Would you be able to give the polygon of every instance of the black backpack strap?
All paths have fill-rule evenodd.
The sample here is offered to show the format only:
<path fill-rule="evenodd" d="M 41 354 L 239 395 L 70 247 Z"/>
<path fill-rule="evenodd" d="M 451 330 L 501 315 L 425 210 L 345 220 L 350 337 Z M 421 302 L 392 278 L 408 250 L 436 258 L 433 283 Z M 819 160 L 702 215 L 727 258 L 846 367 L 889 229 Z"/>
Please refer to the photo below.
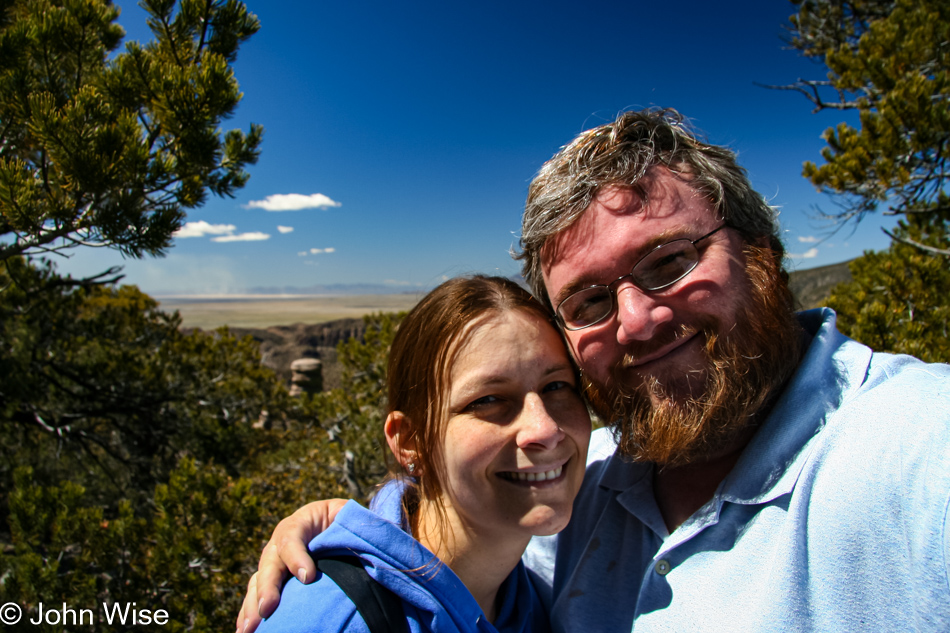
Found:
<path fill-rule="evenodd" d="M 394 593 L 371 578 L 364 568 L 359 558 L 352 556 L 329 556 L 315 560 L 319 570 L 331 578 L 351 600 L 367 625 L 371 633 L 410 633 L 402 605 L 402 601 Z"/>

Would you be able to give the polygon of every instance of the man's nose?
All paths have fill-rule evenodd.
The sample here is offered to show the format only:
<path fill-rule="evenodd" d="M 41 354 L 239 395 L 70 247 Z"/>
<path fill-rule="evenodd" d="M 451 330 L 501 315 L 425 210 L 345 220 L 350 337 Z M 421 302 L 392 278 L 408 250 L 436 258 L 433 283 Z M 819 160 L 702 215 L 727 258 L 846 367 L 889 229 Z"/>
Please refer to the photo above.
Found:
<path fill-rule="evenodd" d="M 527 395 L 522 409 L 519 415 L 518 423 L 517 442 L 520 448 L 538 448 L 553 449 L 566 435 L 556 421 L 549 413 L 542 398 L 536 393 L 531 392 Z"/>
<path fill-rule="evenodd" d="M 653 337 L 659 327 L 673 319 L 673 310 L 641 290 L 631 283 L 624 283 L 614 290 L 617 307 L 617 339 L 619 344 L 628 344 L 635 341 L 646 341 Z"/>

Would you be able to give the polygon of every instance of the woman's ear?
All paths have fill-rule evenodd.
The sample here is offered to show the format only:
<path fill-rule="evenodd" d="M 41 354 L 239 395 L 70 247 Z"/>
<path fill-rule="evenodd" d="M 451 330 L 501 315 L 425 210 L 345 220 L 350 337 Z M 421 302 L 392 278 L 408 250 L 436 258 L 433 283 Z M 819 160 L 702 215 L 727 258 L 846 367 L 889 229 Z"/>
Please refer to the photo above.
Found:
<path fill-rule="evenodd" d="M 389 413 L 384 425 L 384 431 L 389 447 L 399 464 L 411 474 L 415 468 L 416 456 L 415 442 L 410 419 L 398 410 Z"/>

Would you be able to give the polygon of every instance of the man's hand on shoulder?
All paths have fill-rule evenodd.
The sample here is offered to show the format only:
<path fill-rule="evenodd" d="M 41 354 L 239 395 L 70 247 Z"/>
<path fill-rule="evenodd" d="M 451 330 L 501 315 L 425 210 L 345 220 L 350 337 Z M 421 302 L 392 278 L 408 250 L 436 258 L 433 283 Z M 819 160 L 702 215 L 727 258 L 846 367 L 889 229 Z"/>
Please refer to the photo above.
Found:
<path fill-rule="evenodd" d="M 262 552 L 257 572 L 250 579 L 245 598 L 237 619 L 237 633 L 253 633 L 263 618 L 269 617 L 276 609 L 279 603 L 281 590 L 292 569 L 301 583 L 308 584 L 316 578 L 316 568 L 306 545 L 316 536 L 329 527 L 336 515 L 346 502 L 343 498 L 311 502 L 280 522 Z"/>

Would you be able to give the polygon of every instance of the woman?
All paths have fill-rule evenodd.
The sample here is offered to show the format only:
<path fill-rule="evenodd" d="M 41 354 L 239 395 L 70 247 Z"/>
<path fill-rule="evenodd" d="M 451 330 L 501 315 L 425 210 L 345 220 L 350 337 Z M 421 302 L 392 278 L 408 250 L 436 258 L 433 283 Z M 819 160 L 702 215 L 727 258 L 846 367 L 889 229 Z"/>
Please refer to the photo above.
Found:
<path fill-rule="evenodd" d="M 542 306 L 520 287 L 505 278 L 478 277 L 450 279 L 426 296 L 401 323 L 391 349 L 388 370 L 389 412 L 383 429 L 394 458 L 390 476 L 368 510 L 351 501 L 340 511 L 332 525 L 309 545 L 316 559 L 337 554 L 358 554 L 369 575 L 400 598 L 411 632 L 473 631 L 526 632 L 547 629 L 547 620 L 520 558 L 532 535 L 550 535 L 563 529 L 570 519 L 572 503 L 582 481 L 591 426 L 586 407 L 579 394 L 576 373 L 562 341 Z M 330 578 L 325 575 L 309 586 L 292 579 L 284 588 L 278 610 L 260 625 L 259 631 L 367 631 L 354 606 Z"/>

